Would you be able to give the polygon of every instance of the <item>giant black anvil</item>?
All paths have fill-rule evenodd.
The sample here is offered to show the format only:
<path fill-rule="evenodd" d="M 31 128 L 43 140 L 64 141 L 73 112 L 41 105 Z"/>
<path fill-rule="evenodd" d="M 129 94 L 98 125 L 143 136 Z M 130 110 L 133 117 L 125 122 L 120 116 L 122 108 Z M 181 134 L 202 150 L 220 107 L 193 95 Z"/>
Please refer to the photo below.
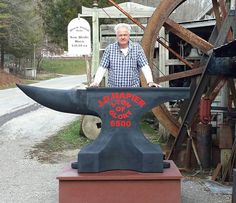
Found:
<path fill-rule="evenodd" d="M 141 172 L 162 172 L 164 167 L 163 154 L 159 145 L 152 144 L 143 134 L 140 128 L 140 121 L 143 114 L 158 105 L 173 100 L 179 100 L 189 97 L 189 88 L 100 88 L 74 89 L 66 90 L 52 89 L 36 87 L 24 85 L 17 86 L 27 95 L 39 103 L 45 106 L 58 111 L 69 113 L 92 115 L 100 116 L 102 123 L 102 127 L 99 136 L 90 144 L 82 148 L 78 154 L 78 162 L 73 163 L 73 167 L 78 169 L 78 172 L 97 172 L 111 170 L 133 170 Z"/>

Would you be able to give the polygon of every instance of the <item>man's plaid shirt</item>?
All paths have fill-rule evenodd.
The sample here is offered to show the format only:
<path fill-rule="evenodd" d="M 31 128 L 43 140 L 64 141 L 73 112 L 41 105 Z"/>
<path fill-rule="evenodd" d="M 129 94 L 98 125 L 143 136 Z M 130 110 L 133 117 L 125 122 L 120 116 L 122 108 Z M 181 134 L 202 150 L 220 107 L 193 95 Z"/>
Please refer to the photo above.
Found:
<path fill-rule="evenodd" d="M 121 50 L 118 44 L 118 42 L 108 45 L 108 46 L 105 50 L 105 51 L 101 60 L 100 66 L 101 66 L 108 69 L 108 87 L 139 87 L 140 85 L 140 70 L 143 66 L 148 65 L 148 62 L 143 50 L 141 46 L 137 43 L 136 43 L 129 41 L 128 50 L 128 54 L 125 56 Z"/>

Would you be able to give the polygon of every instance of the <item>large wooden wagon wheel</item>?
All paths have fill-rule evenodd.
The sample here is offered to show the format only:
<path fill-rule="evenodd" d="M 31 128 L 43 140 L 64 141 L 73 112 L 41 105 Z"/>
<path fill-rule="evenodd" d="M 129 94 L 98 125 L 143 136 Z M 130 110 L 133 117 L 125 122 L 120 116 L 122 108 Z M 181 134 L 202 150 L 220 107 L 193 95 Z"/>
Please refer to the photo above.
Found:
<path fill-rule="evenodd" d="M 233 36 L 231 31 L 230 23 L 226 23 L 223 28 L 223 21 L 226 17 L 227 13 L 225 5 L 224 0 L 212 0 L 213 7 L 213 11 L 215 15 L 216 21 L 216 26 L 211 35 L 209 42 L 198 36 L 189 30 L 186 29 L 180 25 L 169 18 L 170 14 L 180 5 L 186 1 L 182 0 L 162 0 L 158 6 L 149 20 L 147 26 L 144 31 L 144 35 L 142 41 L 142 45 L 150 65 L 153 71 L 156 68 L 152 66 L 152 62 L 154 53 L 154 46 L 158 38 L 158 34 L 162 26 L 180 38 L 194 47 L 198 48 L 204 55 L 200 61 L 200 65 L 194 67 L 197 72 L 201 72 L 200 82 L 199 86 L 195 91 L 193 96 L 191 99 L 188 109 L 186 109 L 186 114 L 184 118 L 183 123 L 179 123 L 171 114 L 167 109 L 165 105 L 158 106 L 152 110 L 154 114 L 162 125 L 175 137 L 175 142 L 172 147 L 172 151 L 175 145 L 180 145 L 184 141 L 188 129 L 192 127 L 190 121 L 192 122 L 193 118 L 200 100 L 203 93 L 208 95 L 213 101 L 220 89 L 224 84 L 225 81 L 224 78 L 217 79 L 213 82 L 211 86 L 207 86 L 207 80 L 210 80 L 204 73 L 205 70 L 209 61 L 210 54 L 212 49 L 219 46 L 224 44 L 228 40 L 232 40 Z M 160 78 L 154 76 L 154 81 L 161 81 Z M 146 86 L 144 78 L 142 78 L 142 86 Z M 203 92 L 206 86 L 208 88 L 209 92 Z"/>

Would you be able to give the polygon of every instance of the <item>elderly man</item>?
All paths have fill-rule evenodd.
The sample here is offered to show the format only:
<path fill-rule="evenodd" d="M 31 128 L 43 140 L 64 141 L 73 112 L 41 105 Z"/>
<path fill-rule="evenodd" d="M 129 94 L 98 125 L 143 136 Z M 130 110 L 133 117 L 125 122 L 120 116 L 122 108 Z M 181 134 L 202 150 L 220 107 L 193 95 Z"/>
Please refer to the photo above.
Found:
<path fill-rule="evenodd" d="M 115 30 L 117 42 L 111 44 L 106 48 L 100 63 L 100 65 L 96 73 L 94 80 L 90 86 L 94 87 L 98 87 L 102 79 L 108 69 L 108 87 L 140 87 L 140 70 L 142 71 L 149 87 L 156 86 L 154 87 L 159 87 L 159 85 L 153 82 L 153 79 L 150 67 L 149 67 L 147 59 L 141 46 L 137 43 L 132 42 L 130 39 L 130 32 L 131 28 L 129 24 L 122 23 L 115 25 Z"/>

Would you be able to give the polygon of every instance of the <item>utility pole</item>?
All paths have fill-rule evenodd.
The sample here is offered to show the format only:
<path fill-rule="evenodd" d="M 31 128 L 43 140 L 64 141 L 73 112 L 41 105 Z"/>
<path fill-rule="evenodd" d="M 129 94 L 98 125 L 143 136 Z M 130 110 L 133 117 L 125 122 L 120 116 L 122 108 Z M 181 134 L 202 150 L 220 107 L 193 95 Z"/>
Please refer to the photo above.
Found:
<path fill-rule="evenodd" d="M 93 38 L 92 44 L 93 42 L 92 49 L 92 69 L 91 74 L 92 72 L 92 77 L 94 76 L 99 65 L 99 26 L 98 9 L 98 4 L 97 0 L 94 0 L 93 3 L 93 10 L 92 23 L 93 35 L 92 40 Z"/>
<path fill-rule="evenodd" d="M 35 78 L 36 78 L 37 71 L 36 62 L 36 45 L 34 42 L 33 47 L 33 53 L 34 51 L 33 55 L 34 53 L 33 58 L 33 62 L 32 77 Z"/>
<path fill-rule="evenodd" d="M 36 50 L 35 49 L 36 45 L 34 42 L 33 47 L 33 69 L 36 69 L 36 52 L 35 54 Z"/>

